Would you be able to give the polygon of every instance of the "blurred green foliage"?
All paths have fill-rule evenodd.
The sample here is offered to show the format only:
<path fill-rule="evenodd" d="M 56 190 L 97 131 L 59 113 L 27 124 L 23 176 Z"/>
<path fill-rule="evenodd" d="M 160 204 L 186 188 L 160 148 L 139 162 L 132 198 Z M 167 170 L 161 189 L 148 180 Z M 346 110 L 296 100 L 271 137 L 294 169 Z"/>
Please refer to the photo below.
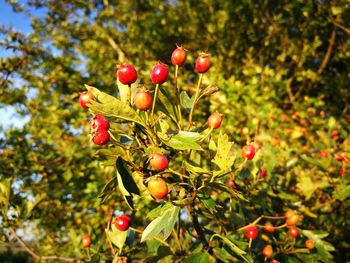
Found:
<path fill-rule="evenodd" d="M 28 13 L 32 21 L 33 33 L 23 34 L 10 28 L 0 27 L 0 47 L 13 52 L 12 56 L 0 58 L 0 107 L 14 106 L 19 115 L 31 117 L 23 128 L 16 129 L 11 127 L 3 131 L 5 136 L 0 139 L 0 166 L 1 242 L 10 242 L 9 229 L 30 229 L 29 239 L 38 254 L 83 257 L 85 252 L 80 248 L 80 240 L 85 232 L 93 236 L 92 250 L 104 251 L 107 246 L 103 244 L 104 228 L 112 211 L 130 211 L 121 195 L 115 195 L 102 204 L 97 197 L 113 175 L 113 168 L 96 161 L 95 153 L 98 148 L 89 143 L 87 114 L 79 106 L 78 97 L 84 83 L 94 86 L 112 95 L 117 95 L 115 66 L 127 60 L 136 66 L 140 76 L 140 82 L 148 84 L 151 67 L 158 59 L 170 65 L 170 55 L 176 43 L 184 44 L 190 52 L 179 83 L 183 90 L 193 94 L 196 80 L 193 65 L 199 51 L 206 51 L 212 54 L 213 67 L 203 79 L 204 84 L 218 85 L 220 92 L 206 99 L 195 112 L 196 120 L 204 122 L 211 112 L 217 110 L 224 114 L 223 128 L 238 146 L 255 137 L 264 148 L 263 160 L 268 174 L 264 182 L 242 173 L 234 181 L 249 201 L 248 205 L 232 204 L 231 221 L 222 222 L 233 230 L 250 222 L 262 214 L 270 215 L 283 214 L 289 207 L 303 214 L 302 229 L 321 230 L 330 233 L 325 239 L 336 247 L 332 257 L 322 244 L 319 249 L 324 262 L 344 262 L 349 259 L 349 200 L 349 163 L 337 161 L 334 155 L 340 152 L 350 153 L 349 123 L 350 75 L 350 5 L 348 1 L 249 1 L 143 1 L 139 0 L 117 1 L 52 1 L 30 0 L 28 4 L 43 11 L 45 15 L 39 18 Z M 133 212 L 134 225 L 147 225 L 146 214 L 154 205 L 144 201 L 142 209 Z M 147 254 L 169 255 L 165 248 L 148 242 Z M 280 262 L 297 262 L 309 260 L 306 255 L 300 257 L 281 255 Z M 26 12 L 14 1 L 9 1 L 18 12 Z M 210 254 L 198 254 L 205 261 L 209 261 Z M 248 186 L 243 183 L 247 176 L 253 182 Z M 194 246 L 192 257 L 202 249 Z M 224 262 L 225 252 L 216 251 Z M 244 236 L 236 232 L 236 240 Z M 306 231 L 305 237 L 313 235 Z"/>

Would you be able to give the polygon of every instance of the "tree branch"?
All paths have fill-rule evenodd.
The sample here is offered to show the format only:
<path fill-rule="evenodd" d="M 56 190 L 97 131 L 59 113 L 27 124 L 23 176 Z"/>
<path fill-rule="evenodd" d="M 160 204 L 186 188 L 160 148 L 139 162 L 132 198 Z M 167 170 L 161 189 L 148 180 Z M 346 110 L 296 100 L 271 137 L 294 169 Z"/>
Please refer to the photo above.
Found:
<path fill-rule="evenodd" d="M 329 40 L 329 45 L 327 51 L 319 68 L 316 74 L 319 75 L 320 75 L 326 66 L 329 61 L 333 48 L 335 42 L 336 32 L 334 29 L 331 34 L 331 36 Z"/>
<path fill-rule="evenodd" d="M 34 258 L 39 261 L 42 260 L 58 260 L 66 262 L 82 262 L 81 260 L 76 258 L 64 257 L 55 255 L 49 256 L 41 256 L 37 254 L 23 242 L 23 240 L 19 237 L 14 229 L 10 228 L 10 231 L 14 236 L 19 244 Z"/>

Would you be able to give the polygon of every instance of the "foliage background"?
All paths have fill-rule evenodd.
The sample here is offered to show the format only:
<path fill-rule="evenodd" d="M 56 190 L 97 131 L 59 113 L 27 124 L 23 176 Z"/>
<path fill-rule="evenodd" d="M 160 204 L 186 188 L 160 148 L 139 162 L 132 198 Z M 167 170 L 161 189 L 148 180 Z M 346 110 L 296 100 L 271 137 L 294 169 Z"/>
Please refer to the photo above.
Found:
<path fill-rule="evenodd" d="M 0 139 L 0 178 L 3 190 L 0 201 L 4 214 L 10 215 L 6 220 L 2 215 L 0 234 L 5 248 L 9 242 L 9 227 L 31 231 L 25 235 L 39 253 L 82 256 L 83 251 L 79 248 L 80 236 L 89 231 L 98 241 L 111 210 L 128 211 L 118 195 L 101 206 L 97 197 L 106 181 L 111 178 L 111 169 L 98 163 L 94 155 L 96 147 L 89 143 L 87 114 L 79 107 L 77 100 L 84 82 L 116 96 L 115 66 L 126 60 L 134 64 L 140 72 L 141 82 L 149 83 L 149 73 L 155 61 L 160 60 L 170 64 L 170 56 L 176 42 L 184 44 L 191 51 L 185 67 L 182 87 L 190 92 L 194 87 L 195 77 L 193 65 L 199 51 L 207 51 L 212 54 L 213 66 L 204 82 L 217 84 L 221 91 L 203 104 L 196 114 L 204 122 L 211 111 L 218 110 L 224 114 L 224 128 L 235 143 L 242 146 L 248 137 L 241 132 L 244 127 L 249 128 L 250 136 L 254 136 L 255 126 L 252 120 L 256 117 L 260 122 L 258 139 L 264 146 L 268 177 L 265 183 L 245 189 L 254 209 L 247 222 L 262 213 L 283 213 L 287 207 L 299 210 L 304 215 L 303 228 L 322 230 L 331 234 L 326 239 L 335 246 L 334 261 L 343 262 L 349 259 L 349 195 L 349 166 L 344 166 L 343 175 L 338 174 L 342 164 L 334 159 L 334 154 L 340 151 L 349 152 L 350 51 L 349 44 L 350 5 L 348 1 L 208 1 L 142 1 L 138 0 L 118 1 L 49 1 L 31 0 L 23 7 L 15 1 L 8 1 L 16 12 L 25 12 L 32 21 L 33 32 L 27 35 L 1 25 L 1 48 L 12 51 L 13 55 L 0 59 L 0 107 L 14 106 L 20 116 L 29 116 L 29 121 L 21 128 L 10 127 L 3 131 L 5 136 Z M 134 216 L 135 225 L 145 225 L 144 211 L 138 211 Z M 36 18 L 29 10 L 40 9 L 46 15 Z M 319 151 L 326 151 L 329 157 L 323 158 Z M 6 186 L 11 184 L 11 191 L 6 194 Z M 4 205 L 8 197 L 10 205 Z"/>

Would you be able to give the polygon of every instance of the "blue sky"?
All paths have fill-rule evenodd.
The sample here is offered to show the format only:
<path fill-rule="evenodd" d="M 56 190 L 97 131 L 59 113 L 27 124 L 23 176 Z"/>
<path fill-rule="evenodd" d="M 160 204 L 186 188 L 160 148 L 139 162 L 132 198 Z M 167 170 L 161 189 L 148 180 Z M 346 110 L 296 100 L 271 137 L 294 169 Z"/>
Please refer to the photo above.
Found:
<path fill-rule="evenodd" d="M 29 33 L 31 30 L 31 21 L 26 17 L 22 14 L 18 13 L 14 13 L 11 6 L 4 0 L 0 0 L 0 24 L 6 26 L 11 26 L 18 31 L 24 33 Z M 20 118 L 16 116 L 16 112 L 14 108 L 10 106 L 2 107 L 0 105 L 0 125 L 6 129 L 10 126 L 19 127 L 23 126 L 23 124 L 28 120 L 25 118 Z M 11 55 L 7 50 L 0 49 L 0 58 L 5 57 Z M 19 1 L 19 3 L 25 4 L 25 1 Z"/>

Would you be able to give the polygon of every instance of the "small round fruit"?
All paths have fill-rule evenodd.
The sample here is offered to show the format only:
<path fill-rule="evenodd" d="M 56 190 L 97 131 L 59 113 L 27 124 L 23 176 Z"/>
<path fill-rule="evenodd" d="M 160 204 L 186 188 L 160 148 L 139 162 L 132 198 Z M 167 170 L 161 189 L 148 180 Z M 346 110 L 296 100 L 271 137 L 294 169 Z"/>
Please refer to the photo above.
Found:
<path fill-rule="evenodd" d="M 134 66 L 130 64 L 123 64 L 119 66 L 118 65 L 117 73 L 117 77 L 120 82 L 125 85 L 129 85 L 133 83 L 137 80 L 137 72 Z"/>
<path fill-rule="evenodd" d="M 91 128 L 94 130 L 108 130 L 110 127 L 109 121 L 103 116 L 99 114 L 97 114 L 91 121 Z"/>
<path fill-rule="evenodd" d="M 251 226 L 247 228 L 245 232 L 246 237 L 250 239 L 255 239 L 257 237 L 258 233 L 258 228 L 255 226 Z"/>
<path fill-rule="evenodd" d="M 171 61 L 173 65 L 182 66 L 183 66 L 186 60 L 186 50 L 185 48 L 181 46 L 177 46 L 177 48 L 172 52 Z"/>
<path fill-rule="evenodd" d="M 150 156 L 150 164 L 152 168 L 158 171 L 160 171 L 165 170 L 168 166 L 168 160 L 166 156 L 160 153 L 155 153 Z"/>
<path fill-rule="evenodd" d="M 263 256 L 266 258 L 271 258 L 273 254 L 273 250 L 271 245 L 266 245 L 262 251 Z"/>
<path fill-rule="evenodd" d="M 83 108 L 87 108 L 88 106 L 86 105 L 90 104 L 90 100 L 93 100 L 94 98 L 94 96 L 90 93 L 86 91 L 81 93 L 80 92 L 79 100 L 80 106 Z"/>
<path fill-rule="evenodd" d="M 110 135 L 109 135 L 108 131 L 104 130 L 97 130 L 93 135 L 92 140 L 95 144 L 100 145 L 104 145 L 108 143 L 110 139 Z"/>
<path fill-rule="evenodd" d="M 158 199 L 161 199 L 165 197 L 168 193 L 168 188 L 167 184 L 164 179 L 163 179 L 159 177 L 152 177 L 149 181 L 147 187 L 152 196 Z"/>
<path fill-rule="evenodd" d="M 292 226 L 298 223 L 300 219 L 299 215 L 294 211 L 290 210 L 286 213 L 287 218 L 286 223 L 287 226 Z M 292 212 L 289 212 L 290 211 Z"/>
<path fill-rule="evenodd" d="M 222 122 L 222 115 L 220 113 L 216 112 L 212 114 L 211 114 L 208 119 L 208 126 L 211 128 L 216 129 L 220 127 Z"/>
<path fill-rule="evenodd" d="M 198 73 L 204 73 L 208 71 L 211 65 L 210 56 L 209 54 L 205 53 L 201 53 L 197 59 L 196 58 L 195 68 Z"/>
<path fill-rule="evenodd" d="M 241 153 L 243 158 L 245 158 L 249 160 L 253 159 L 255 155 L 255 149 L 253 145 L 245 145 L 242 149 L 242 153 Z"/>
<path fill-rule="evenodd" d="M 266 224 L 265 222 L 264 229 L 265 231 L 272 234 L 273 232 L 274 234 L 275 228 L 271 222 L 267 222 Z"/>
<path fill-rule="evenodd" d="M 310 250 L 314 249 L 315 247 L 315 242 L 313 240 L 307 239 L 305 242 L 305 246 Z"/>
<path fill-rule="evenodd" d="M 226 183 L 227 186 L 231 188 L 235 188 L 235 184 L 232 180 L 228 180 Z"/>
<path fill-rule="evenodd" d="M 299 234 L 299 232 L 297 228 L 295 227 L 291 227 L 289 230 L 288 234 L 289 232 L 289 234 L 292 238 L 296 238 Z"/>
<path fill-rule="evenodd" d="M 142 90 L 137 91 L 134 97 L 134 103 L 136 108 L 140 110 L 145 111 L 149 110 L 152 106 L 152 102 L 153 100 L 151 95 L 149 91 L 144 89 L 140 89 Z"/>
<path fill-rule="evenodd" d="M 265 168 L 261 168 L 260 171 L 260 175 L 263 179 L 264 178 L 267 176 L 267 170 Z"/>
<path fill-rule="evenodd" d="M 167 65 L 161 62 L 157 62 L 155 66 L 153 68 L 151 74 L 151 79 L 153 84 L 162 84 L 167 80 L 168 74 L 168 69 Z"/>
<path fill-rule="evenodd" d="M 85 235 L 82 240 L 81 243 L 84 248 L 89 248 L 92 242 L 91 237 L 89 235 Z"/>
<path fill-rule="evenodd" d="M 131 223 L 131 218 L 129 216 L 125 215 L 120 215 L 122 216 L 119 216 L 115 219 L 114 224 L 117 229 L 121 231 L 126 231 L 129 227 Z"/>

